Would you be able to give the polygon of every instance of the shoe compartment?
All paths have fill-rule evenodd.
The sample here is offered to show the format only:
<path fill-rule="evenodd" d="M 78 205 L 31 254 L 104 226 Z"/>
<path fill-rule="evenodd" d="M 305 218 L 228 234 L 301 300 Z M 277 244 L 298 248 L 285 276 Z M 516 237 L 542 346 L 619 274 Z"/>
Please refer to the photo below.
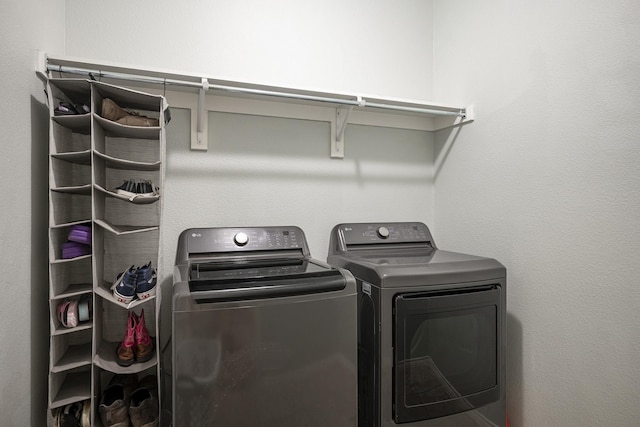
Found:
<path fill-rule="evenodd" d="M 85 187 L 74 191 L 62 191 L 52 190 L 50 193 L 50 227 L 54 227 L 73 223 L 86 222 L 91 221 L 91 187 Z"/>
<path fill-rule="evenodd" d="M 160 217 L 160 206 L 158 203 L 150 204 L 134 204 L 122 199 L 112 197 L 108 194 L 103 192 L 96 192 L 95 199 L 95 214 L 97 224 L 115 234 L 125 234 L 143 232 L 158 228 Z"/>
<path fill-rule="evenodd" d="M 111 287 L 117 276 L 131 266 L 141 267 L 151 261 L 153 268 L 157 268 L 159 237 L 159 232 L 157 228 L 152 230 L 119 235 L 97 226 L 94 231 L 94 245 L 103 249 L 103 256 L 95 257 L 95 270 L 97 287 L 96 291 L 99 296 L 121 308 L 134 307 L 143 303 L 136 298 L 127 305 L 117 302 L 113 297 Z M 156 297 L 152 297 L 148 301 L 154 301 Z"/>
<path fill-rule="evenodd" d="M 114 302 L 101 298 L 97 298 L 95 316 L 95 329 L 96 355 L 94 359 L 95 365 L 108 372 L 126 374 L 142 372 L 157 365 L 158 361 L 157 355 L 156 306 L 154 300 L 146 300 L 129 310 Z M 126 368 L 117 364 L 117 350 L 124 337 L 127 330 L 127 323 L 129 311 L 133 311 L 139 316 L 144 309 L 145 325 L 154 344 L 153 356 L 150 360 L 143 362 L 136 362 Z"/>
<path fill-rule="evenodd" d="M 91 352 L 92 350 L 92 329 L 84 329 L 61 335 L 55 335 L 51 337 L 50 365 L 52 373 L 59 373 L 85 366 L 90 366 L 92 362 Z"/>
<path fill-rule="evenodd" d="M 56 117 L 52 120 L 51 131 L 53 135 L 50 139 L 51 143 L 51 155 L 63 155 L 73 153 L 88 152 L 91 147 L 91 139 L 90 135 L 91 127 L 90 115 L 80 116 L 66 116 Z"/>
<path fill-rule="evenodd" d="M 61 335 L 70 335 L 82 331 L 91 330 L 93 327 L 92 315 L 88 320 L 80 321 L 79 318 L 78 304 L 75 304 L 76 309 L 74 311 L 77 321 L 77 326 L 71 327 L 64 326 L 61 322 L 58 316 L 58 307 L 62 305 L 68 298 L 59 298 L 50 301 L 50 320 L 52 335 L 53 337 Z M 91 293 L 83 293 L 83 294 L 70 297 L 68 299 L 77 302 L 81 297 L 88 298 L 91 305 L 91 310 L 93 313 L 93 302 Z"/>
<path fill-rule="evenodd" d="M 94 128 L 94 149 L 98 155 L 114 163 L 121 163 L 126 166 L 136 169 L 159 169 L 160 157 L 160 132 L 157 128 L 151 129 L 142 128 L 140 129 L 130 129 L 112 126 L 110 121 L 103 120 L 96 120 Z"/>
<path fill-rule="evenodd" d="M 52 189 L 68 189 L 86 186 L 90 186 L 91 182 L 91 160 L 90 153 L 82 154 L 71 156 L 66 156 L 62 158 L 50 156 L 50 185 Z"/>
<path fill-rule="evenodd" d="M 90 257 L 85 257 L 71 262 L 64 262 L 51 264 L 49 273 L 50 277 L 50 296 L 52 300 L 55 299 L 72 297 L 91 292 L 92 288 L 92 269 Z"/>
<path fill-rule="evenodd" d="M 122 88 L 104 83 L 94 82 L 93 102 L 92 110 L 102 117 L 102 104 L 104 99 L 108 98 L 112 100 L 121 108 L 140 115 L 155 119 L 160 119 L 160 113 L 162 110 L 162 98 L 159 96 L 154 96 L 135 91 Z"/>
<path fill-rule="evenodd" d="M 145 182 L 151 183 L 152 190 L 156 190 L 159 184 L 160 174 L 160 163 L 154 164 L 135 164 L 118 162 L 95 155 L 94 159 L 95 163 L 94 176 L 95 187 L 101 193 L 109 197 L 115 198 L 124 201 L 129 205 L 135 205 L 152 204 L 156 203 L 159 199 L 162 189 L 158 188 L 157 194 L 152 196 L 138 195 L 132 198 L 130 196 L 118 194 L 116 188 L 122 186 L 125 181 L 132 181 L 136 183 Z M 154 214 L 152 218 L 156 218 L 159 216 Z"/>
<path fill-rule="evenodd" d="M 49 376 L 49 395 L 50 399 L 49 404 L 50 409 L 52 409 L 76 402 L 82 401 L 91 398 L 91 366 L 84 366 L 82 367 L 57 373 L 51 372 Z"/>
<path fill-rule="evenodd" d="M 80 109 L 82 114 L 86 114 L 82 108 L 85 105 L 90 108 L 91 92 L 90 82 L 85 79 L 69 78 L 61 78 L 59 79 L 50 79 L 50 85 L 49 102 L 54 113 L 59 107 L 61 102 L 71 105 L 73 109 Z"/>
<path fill-rule="evenodd" d="M 49 255 L 51 263 L 62 262 L 71 262 L 90 256 L 92 248 L 91 246 L 74 242 L 70 242 L 68 238 L 71 231 L 71 225 L 59 227 L 49 229 Z"/>

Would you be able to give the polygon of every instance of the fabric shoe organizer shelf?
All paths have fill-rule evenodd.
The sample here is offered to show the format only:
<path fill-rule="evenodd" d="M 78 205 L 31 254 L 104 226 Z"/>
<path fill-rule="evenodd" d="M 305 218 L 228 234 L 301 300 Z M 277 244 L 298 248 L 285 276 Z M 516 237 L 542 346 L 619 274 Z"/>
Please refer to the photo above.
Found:
<path fill-rule="evenodd" d="M 158 393 L 160 389 L 159 327 L 160 293 L 158 278 L 155 295 L 143 300 L 135 298 L 128 304 L 117 302 L 110 289 L 118 275 L 133 265 L 140 267 L 150 263 L 158 271 L 161 218 L 161 196 L 163 189 L 165 144 L 165 115 L 167 104 L 165 98 L 91 80 L 66 78 L 51 78 L 46 81 L 50 114 L 49 161 L 49 280 L 50 324 L 50 360 L 48 388 L 49 424 L 60 409 L 75 402 L 90 403 L 92 426 L 100 426 L 99 407 L 104 390 L 116 374 L 130 374 L 139 380 L 148 375 L 155 375 Z M 152 359 L 125 367 L 117 363 L 117 349 L 124 337 L 130 311 L 140 315 L 144 311 L 145 323 L 155 346 Z M 102 103 L 105 98 L 113 99 L 118 105 L 159 121 L 157 126 L 144 127 L 124 125 L 102 117 Z M 85 300 L 93 311 L 89 319 L 82 315 L 76 326 L 67 327 L 59 320 L 58 307 L 62 302 Z M 62 248 L 74 230 L 87 229 L 81 226 L 90 226 L 90 254 L 63 253 Z M 116 188 L 128 180 L 149 182 L 160 190 L 158 194 L 132 198 L 117 193 Z M 61 102 L 82 106 L 76 114 L 60 114 Z"/>

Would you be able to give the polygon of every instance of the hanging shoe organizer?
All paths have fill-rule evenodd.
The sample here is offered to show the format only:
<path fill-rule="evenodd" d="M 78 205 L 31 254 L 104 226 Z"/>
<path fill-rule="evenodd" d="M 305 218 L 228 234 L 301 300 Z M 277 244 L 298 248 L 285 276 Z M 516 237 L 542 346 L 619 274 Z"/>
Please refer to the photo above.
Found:
<path fill-rule="evenodd" d="M 111 288 L 118 275 L 133 266 L 151 266 L 158 271 L 165 146 L 165 114 L 167 107 L 164 97 L 135 91 L 104 83 L 81 79 L 49 78 L 46 82 L 50 112 L 49 181 L 49 281 L 50 321 L 50 362 L 48 388 L 49 421 L 52 426 L 56 417 L 74 404 L 80 403 L 93 425 L 101 426 L 99 408 L 104 390 L 117 375 L 128 375 L 132 381 L 153 376 L 160 381 L 159 342 L 160 279 L 156 281 L 156 293 L 145 293 L 143 299 L 136 297 L 127 304 L 117 301 Z M 127 321 L 132 311 L 139 317 L 143 311 L 147 330 L 153 341 L 153 355 L 126 366 L 117 363 L 117 350 L 127 331 Z M 118 120 L 102 111 L 103 101 L 121 107 Z M 127 184 L 128 193 L 117 189 Z"/>

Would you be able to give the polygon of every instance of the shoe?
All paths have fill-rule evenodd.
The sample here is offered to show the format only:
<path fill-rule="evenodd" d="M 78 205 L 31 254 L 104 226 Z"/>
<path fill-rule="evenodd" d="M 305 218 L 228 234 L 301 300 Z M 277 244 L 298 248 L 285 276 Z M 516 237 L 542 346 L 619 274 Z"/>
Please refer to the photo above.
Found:
<path fill-rule="evenodd" d="M 129 416 L 133 427 L 157 427 L 159 422 L 159 407 L 157 391 L 157 381 L 155 376 L 149 375 L 142 379 L 138 385 L 138 387 L 131 395 L 129 411 Z"/>
<path fill-rule="evenodd" d="M 135 329 L 135 345 L 134 349 L 135 353 L 135 361 L 140 363 L 148 361 L 153 357 L 154 349 L 154 344 L 145 325 L 144 308 L 138 318 L 134 312 L 133 316 L 136 316 Z"/>
<path fill-rule="evenodd" d="M 136 270 L 136 294 L 138 299 L 143 300 L 151 297 L 155 295 L 156 291 L 157 279 L 156 271 L 151 266 L 151 260 L 147 265 L 140 267 Z"/>
<path fill-rule="evenodd" d="M 77 306 L 78 312 L 78 321 L 82 322 L 90 320 L 92 316 L 93 303 L 91 295 L 82 295 L 78 300 Z"/>
<path fill-rule="evenodd" d="M 124 385 L 119 383 L 115 383 L 110 385 L 103 391 L 99 409 L 99 413 L 101 421 L 103 427 L 131 427 L 128 411 L 130 400 L 130 390 Z"/>
<path fill-rule="evenodd" d="M 159 123 L 158 119 L 154 119 L 144 116 L 139 115 L 138 113 L 132 112 L 131 114 L 122 118 L 117 120 L 116 123 L 129 126 L 146 127 L 158 127 Z"/>
<path fill-rule="evenodd" d="M 54 423 L 54 427 L 80 427 L 81 418 L 83 415 L 84 405 L 86 404 L 86 400 L 85 402 L 77 402 L 63 406 L 65 407 L 58 408 L 58 409 L 54 417 L 55 418 Z"/>
<path fill-rule="evenodd" d="M 159 195 L 159 191 L 158 187 L 154 187 L 152 181 L 148 180 L 136 183 L 134 180 L 126 180 L 120 186 L 115 188 L 115 193 L 121 195 L 125 196 L 132 200 L 138 197 L 155 197 Z"/>
<path fill-rule="evenodd" d="M 68 236 L 68 240 L 71 241 L 87 245 L 91 245 L 91 240 L 92 236 L 91 225 L 76 224 L 78 225 L 72 225 Z"/>
<path fill-rule="evenodd" d="M 77 326 L 79 322 L 78 305 L 78 301 L 70 299 L 64 299 L 57 307 L 57 317 L 63 327 L 69 328 L 73 328 Z"/>
<path fill-rule="evenodd" d="M 153 197 L 158 195 L 159 194 L 158 187 L 154 187 L 152 181 L 148 180 L 138 183 L 138 187 L 137 192 L 139 196 L 146 197 Z"/>
<path fill-rule="evenodd" d="M 140 115 L 139 113 L 126 110 L 117 105 L 114 101 L 106 97 L 102 102 L 102 117 L 120 124 L 130 126 L 151 127 L 155 127 L 159 126 L 159 120 Z"/>
<path fill-rule="evenodd" d="M 132 180 L 125 180 L 124 183 L 115 189 L 116 194 L 124 195 L 125 196 L 130 197 L 134 197 L 137 195 L 136 190 L 136 183 Z"/>
<path fill-rule="evenodd" d="M 132 301 L 136 293 L 136 289 L 137 269 L 132 265 L 129 269 L 119 274 L 111 288 L 114 296 L 118 302 L 121 302 L 127 304 Z"/>
<path fill-rule="evenodd" d="M 61 244 L 62 258 L 65 259 L 69 259 L 87 255 L 91 253 L 91 246 L 86 244 L 75 242 L 69 241 Z"/>
<path fill-rule="evenodd" d="M 119 105 L 109 98 L 105 98 L 102 102 L 102 117 L 108 120 L 115 121 L 124 117 L 128 115 L 128 112 L 119 106 Z"/>
<path fill-rule="evenodd" d="M 59 106 L 54 109 L 54 116 L 67 115 L 80 115 L 89 113 L 90 111 L 89 105 L 85 103 L 79 104 L 73 104 L 64 101 L 60 101 Z"/>
<path fill-rule="evenodd" d="M 124 337 L 117 350 L 117 357 L 116 361 L 120 366 L 127 367 L 132 365 L 136 359 L 136 323 L 137 317 L 133 311 L 128 312 L 127 327 Z"/>
<path fill-rule="evenodd" d="M 88 399 L 83 402 L 82 410 L 80 415 L 80 419 L 79 426 L 82 427 L 91 427 L 91 401 L 92 400 Z"/>

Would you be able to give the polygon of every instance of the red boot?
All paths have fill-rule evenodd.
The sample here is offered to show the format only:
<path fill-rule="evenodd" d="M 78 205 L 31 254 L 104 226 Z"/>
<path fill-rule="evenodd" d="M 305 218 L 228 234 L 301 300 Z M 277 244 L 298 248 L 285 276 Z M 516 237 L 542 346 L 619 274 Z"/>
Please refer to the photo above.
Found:
<path fill-rule="evenodd" d="M 146 328 L 144 316 L 144 310 L 142 310 L 140 315 L 137 319 L 135 329 L 135 356 L 136 362 L 145 362 L 149 360 L 153 357 L 154 347 L 153 341 L 149 334 L 148 329 Z"/>
<path fill-rule="evenodd" d="M 124 367 L 130 366 L 135 362 L 135 348 L 136 344 L 135 339 L 135 335 L 137 316 L 132 312 L 128 312 L 127 327 L 123 340 L 117 350 L 117 364 Z"/>

